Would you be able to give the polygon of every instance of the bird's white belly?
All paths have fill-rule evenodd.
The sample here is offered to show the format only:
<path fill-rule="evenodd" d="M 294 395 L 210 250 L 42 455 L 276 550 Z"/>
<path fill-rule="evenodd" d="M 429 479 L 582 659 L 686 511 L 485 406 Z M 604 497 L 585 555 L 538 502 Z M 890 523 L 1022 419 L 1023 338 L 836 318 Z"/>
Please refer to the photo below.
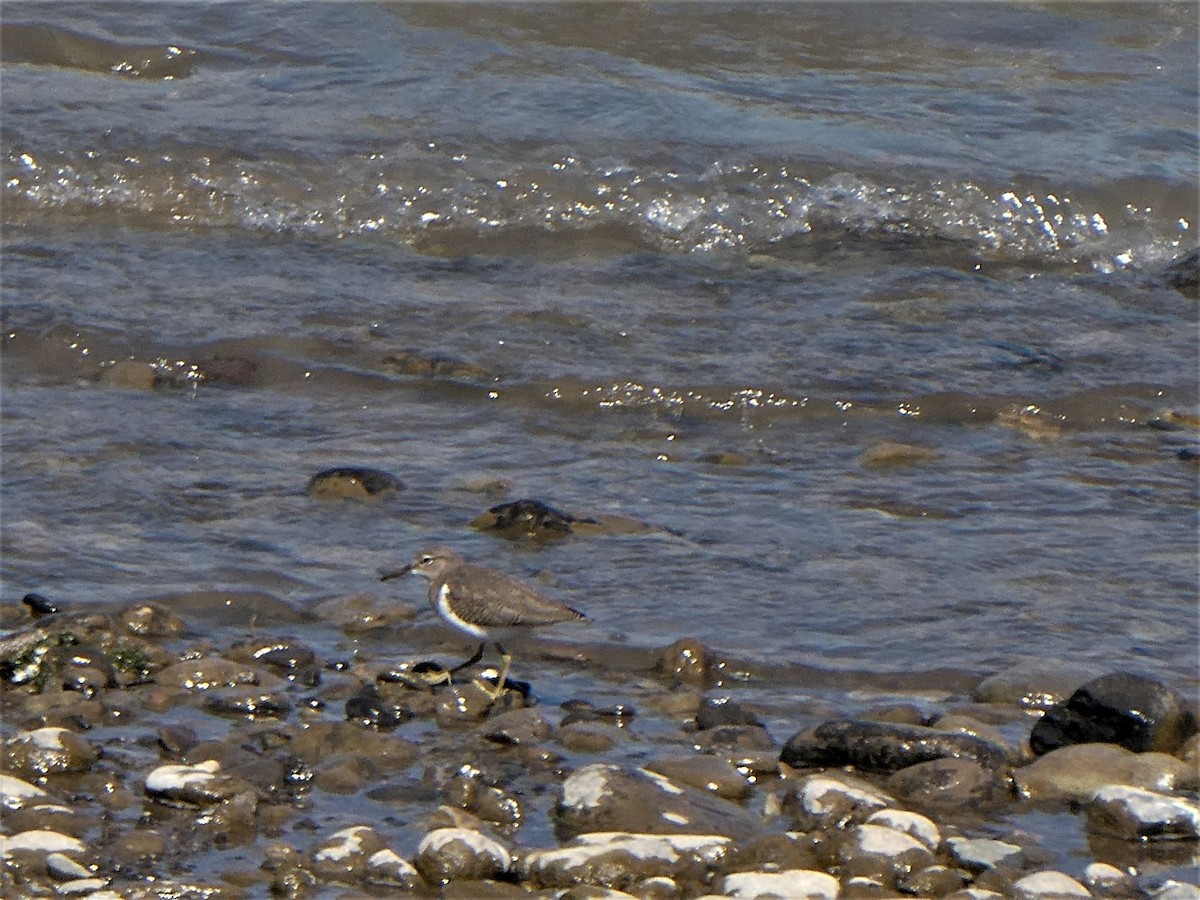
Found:
<path fill-rule="evenodd" d="M 437 612 L 448 622 L 457 628 L 467 633 L 482 639 L 487 638 L 488 632 L 482 628 L 459 617 L 451 608 L 448 585 L 443 584 L 437 592 L 435 604 Z"/>

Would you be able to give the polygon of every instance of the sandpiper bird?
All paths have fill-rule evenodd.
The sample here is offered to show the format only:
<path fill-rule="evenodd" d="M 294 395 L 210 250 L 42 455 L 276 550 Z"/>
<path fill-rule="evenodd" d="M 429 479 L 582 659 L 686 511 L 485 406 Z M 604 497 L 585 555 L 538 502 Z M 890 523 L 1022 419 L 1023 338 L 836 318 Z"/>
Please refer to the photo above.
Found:
<path fill-rule="evenodd" d="M 381 580 L 386 581 L 412 573 L 430 579 L 428 598 L 431 605 L 449 624 L 482 640 L 479 650 L 469 659 L 449 672 L 457 672 L 479 661 L 489 640 L 494 644 L 503 662 L 492 699 L 498 698 L 503 690 L 512 658 L 500 642 L 501 638 L 537 627 L 567 621 L 586 621 L 588 617 L 577 610 L 544 596 L 525 584 L 501 572 L 468 562 L 450 548 L 438 547 L 423 550 L 413 562 L 399 570 L 382 575 Z"/>

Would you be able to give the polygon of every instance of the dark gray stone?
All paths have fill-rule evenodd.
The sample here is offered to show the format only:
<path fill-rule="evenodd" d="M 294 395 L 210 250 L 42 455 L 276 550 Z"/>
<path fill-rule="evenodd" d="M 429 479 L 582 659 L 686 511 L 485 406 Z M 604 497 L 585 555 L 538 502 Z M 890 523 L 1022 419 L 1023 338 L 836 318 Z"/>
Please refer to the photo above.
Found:
<path fill-rule="evenodd" d="M 1077 689 L 1065 703 L 1051 707 L 1033 728 L 1029 744 L 1035 754 L 1041 755 L 1064 746 L 1086 743 L 1105 743 L 1116 744 L 1134 752 L 1156 751 L 1174 753 L 1185 739 L 1197 730 L 1194 716 L 1185 710 L 1178 696 L 1163 684 L 1151 678 L 1128 673 L 1115 673 L 1096 678 Z"/>
<path fill-rule="evenodd" d="M 973 759 L 988 769 L 999 770 L 1007 768 L 1010 762 L 1006 748 L 972 735 L 939 731 L 928 727 L 856 720 L 830 720 L 791 736 L 780 755 L 781 762 L 796 768 L 853 766 L 861 771 L 876 772 L 892 772 L 935 759 Z"/>

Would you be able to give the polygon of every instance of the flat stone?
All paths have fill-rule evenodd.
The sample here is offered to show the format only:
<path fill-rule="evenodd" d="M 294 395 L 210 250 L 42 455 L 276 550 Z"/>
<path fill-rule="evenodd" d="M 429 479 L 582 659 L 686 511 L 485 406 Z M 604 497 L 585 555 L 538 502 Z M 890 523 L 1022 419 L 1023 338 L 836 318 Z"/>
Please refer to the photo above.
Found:
<path fill-rule="evenodd" d="M 314 872 L 325 878 L 342 879 L 361 876 L 365 873 L 368 859 L 385 849 L 383 841 L 371 826 L 359 825 L 340 830 L 328 836 L 312 851 L 310 864 Z"/>
<path fill-rule="evenodd" d="M 1086 867 L 1084 875 L 1084 883 L 1090 890 L 1103 896 L 1111 897 L 1124 896 L 1131 897 L 1137 895 L 1136 883 L 1129 873 L 1107 863 L 1099 862 L 1092 862 Z"/>
<path fill-rule="evenodd" d="M 1024 876 L 1013 884 L 1014 895 L 1022 900 L 1059 900 L 1059 898 L 1091 898 L 1091 893 L 1082 884 L 1064 873 L 1051 870 L 1045 870 Z"/>
<path fill-rule="evenodd" d="M 569 845 L 556 849 L 531 851 L 522 862 L 522 877 L 544 888 L 564 888 L 583 883 L 625 889 L 645 879 L 659 877 L 702 881 L 723 861 L 730 839 L 722 835 L 656 834 L 634 834 L 619 832 L 596 832 L 577 836 Z"/>
<path fill-rule="evenodd" d="M 50 796 L 41 788 L 13 775 L 0 774 L 0 806 L 10 810 L 15 810 L 32 802 L 41 802 Z"/>
<path fill-rule="evenodd" d="M 689 755 L 653 760 L 643 765 L 647 770 L 659 773 L 677 783 L 712 792 L 718 796 L 733 800 L 743 800 L 750 794 L 751 786 L 745 777 L 726 760 L 710 755 Z"/>
<path fill-rule="evenodd" d="M 931 852 L 936 851 L 941 843 L 941 835 L 937 825 L 927 817 L 914 812 L 892 809 L 886 809 L 871 814 L 868 818 L 866 824 L 883 826 L 909 835 L 918 841 Z"/>
<path fill-rule="evenodd" d="M 830 720 L 791 736 L 780 755 L 781 762 L 796 768 L 852 766 L 866 772 L 892 772 L 932 760 L 944 758 L 973 759 L 989 769 L 1003 770 L 1010 763 L 1007 748 L 971 735 L 940 731 L 929 727 L 855 720 Z"/>
<path fill-rule="evenodd" d="M 1186 798 L 1171 796 L 1143 789 L 1121 785 L 1111 785 L 1097 790 L 1087 808 L 1087 818 L 1090 829 L 1134 841 L 1182 839 L 1200 839 L 1200 804 Z"/>
<path fill-rule="evenodd" d="M 994 839 L 982 838 L 951 837 L 947 841 L 953 862 L 970 872 L 977 873 L 1005 864 L 1015 863 L 1023 853 L 1023 848 L 1018 845 Z"/>
<path fill-rule="evenodd" d="M 763 829 L 759 818 L 736 804 L 706 791 L 678 784 L 659 774 L 643 769 L 631 769 L 612 764 L 598 763 L 581 768 L 566 779 L 556 811 L 560 825 L 569 833 L 608 831 L 659 834 L 715 834 L 744 839 Z"/>
<path fill-rule="evenodd" d="M 36 829 L 22 832 L 10 836 L 0 835 L 0 858 L 7 858 L 20 851 L 28 851 L 45 853 L 78 854 L 85 852 L 87 846 L 75 837 L 48 830 Z"/>
<path fill-rule="evenodd" d="M 1018 790 L 1024 797 L 1032 800 L 1063 799 L 1087 801 L 1101 788 L 1111 785 L 1123 785 L 1161 791 L 1196 789 L 1197 771 L 1177 758 L 1160 753 L 1136 753 L 1112 744 L 1080 744 L 1062 747 L 1046 754 L 1031 764 L 1014 770 L 1013 777 Z"/>
<path fill-rule="evenodd" d="M 836 900 L 840 891 L 840 885 L 837 879 L 823 872 L 808 870 L 785 870 L 777 872 L 743 872 L 726 875 L 722 882 L 721 890 L 726 896 L 736 898 L 780 897 L 790 900 Z"/>

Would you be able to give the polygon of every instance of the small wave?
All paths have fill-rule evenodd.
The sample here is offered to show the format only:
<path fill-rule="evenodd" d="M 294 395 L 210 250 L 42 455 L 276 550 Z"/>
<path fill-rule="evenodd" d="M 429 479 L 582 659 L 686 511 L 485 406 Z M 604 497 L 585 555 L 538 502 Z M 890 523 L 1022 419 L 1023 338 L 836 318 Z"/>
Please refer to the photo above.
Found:
<path fill-rule="evenodd" d="M 165 80 L 185 78 L 191 75 L 196 51 L 173 45 L 138 45 L 100 38 L 54 27 L 7 23 L 0 27 L 0 58 L 5 62 L 70 68 L 89 72 L 108 73 L 127 77 Z"/>
<path fill-rule="evenodd" d="M 18 141 L 8 155 L 4 196 L 8 221 L 44 219 L 48 215 L 116 219 L 152 228 L 229 228 L 324 237 L 379 236 L 433 255 L 581 252 L 624 252 L 641 249 L 667 253 L 734 252 L 788 257 L 835 242 L 877 242 L 942 253 L 947 263 L 969 268 L 982 261 L 1073 267 L 1104 272 L 1157 265 L 1190 250 L 1192 222 L 1168 209 L 1150 209 L 1113 195 L 1074 200 L 1066 190 L 988 186 L 961 180 L 884 177 L 879 173 L 798 171 L 785 161 L 714 162 L 704 171 L 683 172 L 662 159 L 640 163 L 589 162 L 567 154 L 548 159 L 497 159 L 504 153 L 474 153 L 427 143 L 325 163 L 311 160 L 248 159 L 186 147 L 152 153 L 46 152 Z"/>

